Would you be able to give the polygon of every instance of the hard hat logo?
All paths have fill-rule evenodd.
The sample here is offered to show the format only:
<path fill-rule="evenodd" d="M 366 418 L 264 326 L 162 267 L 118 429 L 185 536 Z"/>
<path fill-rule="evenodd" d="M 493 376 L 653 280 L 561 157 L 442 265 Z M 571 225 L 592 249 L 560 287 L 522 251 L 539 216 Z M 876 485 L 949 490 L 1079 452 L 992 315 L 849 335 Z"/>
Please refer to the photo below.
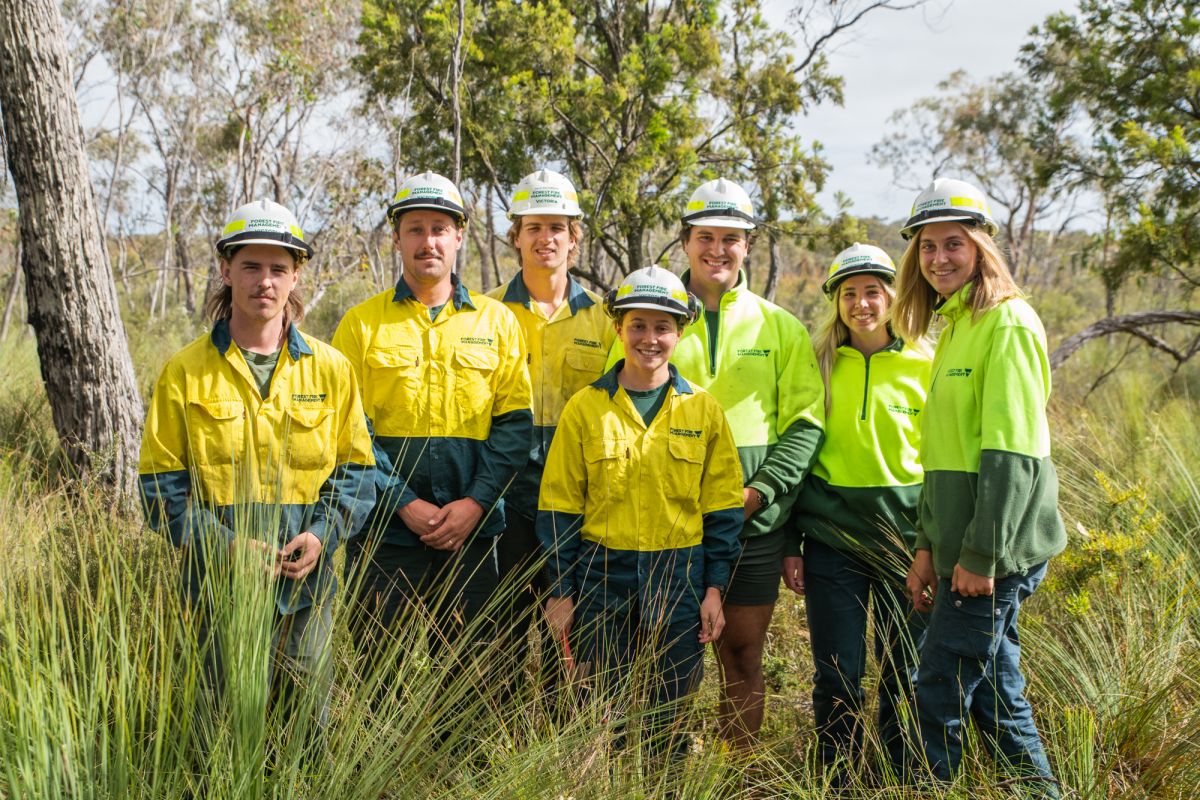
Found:
<path fill-rule="evenodd" d="M 989 235 L 995 236 L 999 228 L 991 213 L 990 206 L 982 191 L 968 182 L 956 179 L 938 178 L 915 199 L 909 219 L 900 232 L 905 239 L 911 238 L 919 228 L 932 222 L 954 221 L 983 227 Z"/>
<path fill-rule="evenodd" d="M 894 281 L 896 272 L 893 261 L 885 251 L 877 246 L 856 243 L 838 254 L 831 265 L 827 278 L 822 288 L 827 297 L 832 299 L 838 287 L 843 281 L 852 276 L 862 274 L 875 274 L 890 283 Z"/>
<path fill-rule="evenodd" d="M 753 206 L 748 195 L 742 187 L 733 182 L 722 179 L 718 179 L 703 184 L 694 191 L 687 204 L 681 221 L 686 225 L 701 225 L 749 230 L 755 229 L 758 222 L 753 213 Z"/>
<path fill-rule="evenodd" d="M 679 278 L 668 270 L 657 267 L 646 267 L 630 273 L 618 288 L 609 292 L 605 299 L 605 310 L 610 316 L 618 317 L 622 312 L 633 309 L 642 309 L 662 311 L 681 318 L 685 324 L 694 321 L 700 310 L 700 302 L 686 290 Z"/>
<path fill-rule="evenodd" d="M 262 200 L 246 204 L 234 210 L 226 224 L 216 244 L 216 250 L 225 259 L 230 248 L 252 244 L 266 244 L 284 247 L 296 253 L 298 258 L 304 259 L 311 258 L 314 253 L 313 248 L 306 242 L 303 231 L 290 211 L 281 205 L 268 200 Z"/>
<path fill-rule="evenodd" d="M 554 171 L 543 169 L 525 176 L 516 186 L 511 197 L 508 215 L 509 219 L 531 214 L 555 214 L 575 218 L 582 217 L 583 213 L 578 204 L 578 195 L 574 186 L 568 178 Z"/>
<path fill-rule="evenodd" d="M 461 225 L 467 223 L 467 213 L 461 194 L 452 182 L 440 175 L 430 172 L 426 172 L 407 178 L 400 186 L 387 210 L 387 217 L 393 224 L 406 211 L 424 209 L 442 212 L 456 218 Z"/>

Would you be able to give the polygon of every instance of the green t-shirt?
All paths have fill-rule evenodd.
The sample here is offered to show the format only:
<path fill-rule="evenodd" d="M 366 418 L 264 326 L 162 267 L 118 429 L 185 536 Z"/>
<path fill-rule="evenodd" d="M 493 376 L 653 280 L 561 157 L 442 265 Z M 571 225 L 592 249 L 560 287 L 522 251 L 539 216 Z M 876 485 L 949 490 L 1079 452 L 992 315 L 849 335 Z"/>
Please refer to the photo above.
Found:
<path fill-rule="evenodd" d="M 438 315 L 444 306 L 444 302 L 443 304 L 435 306 L 427 307 L 430 315 L 431 322 L 435 322 Z"/>
<path fill-rule="evenodd" d="M 259 354 L 239 347 L 256 382 L 260 391 L 260 395 L 264 400 L 268 397 L 271 380 L 280 354 L 279 350 L 269 354 Z"/>
<path fill-rule="evenodd" d="M 658 387 L 649 390 L 641 391 L 625 389 L 638 412 L 642 417 L 645 424 L 649 425 L 663 406 L 670 381 L 668 380 Z"/>

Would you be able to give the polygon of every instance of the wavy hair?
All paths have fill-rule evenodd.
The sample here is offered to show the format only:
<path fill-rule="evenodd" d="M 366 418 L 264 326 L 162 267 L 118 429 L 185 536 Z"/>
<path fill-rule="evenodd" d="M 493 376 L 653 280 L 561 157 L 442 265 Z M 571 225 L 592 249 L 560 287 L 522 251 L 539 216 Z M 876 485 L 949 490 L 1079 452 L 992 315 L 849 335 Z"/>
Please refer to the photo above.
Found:
<path fill-rule="evenodd" d="M 907 342 L 915 342 L 923 338 L 928 332 L 939 297 L 921 272 L 920 257 L 920 246 L 924 225 L 909 242 L 898 267 L 896 297 L 891 316 L 897 334 Z M 1024 296 L 1014 279 L 1003 254 L 993 238 L 979 226 L 956 223 L 976 248 L 976 268 L 969 280 L 973 282 L 967 301 L 975 319 L 1007 300 Z"/>
<path fill-rule="evenodd" d="M 204 305 L 204 314 L 210 323 L 230 319 L 232 315 L 232 288 L 218 280 L 213 285 L 206 297 Z M 289 323 L 301 324 L 305 315 L 305 308 L 302 295 L 296 287 L 290 293 L 284 309 L 284 331 L 286 331 Z M 241 246 L 229 247 L 220 257 L 221 262 L 228 264 L 232 262 Z M 289 248 L 288 252 L 292 254 L 295 269 L 299 270 L 306 260 L 298 257 Z"/>

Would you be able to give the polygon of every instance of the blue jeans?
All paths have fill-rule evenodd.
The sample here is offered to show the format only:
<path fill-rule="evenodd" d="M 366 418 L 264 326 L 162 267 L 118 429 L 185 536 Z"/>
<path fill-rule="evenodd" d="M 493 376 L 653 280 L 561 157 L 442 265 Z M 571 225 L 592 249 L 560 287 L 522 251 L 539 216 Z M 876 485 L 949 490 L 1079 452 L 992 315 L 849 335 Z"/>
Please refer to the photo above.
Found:
<path fill-rule="evenodd" d="M 916 669 L 916 656 L 925 627 L 925 616 L 915 613 L 905 595 L 901 574 L 897 570 L 908 558 L 899 553 L 847 552 L 809 538 L 805 545 L 806 608 L 814 666 L 813 704 L 820 757 L 828 765 L 838 758 L 857 759 L 862 753 L 864 692 L 862 684 L 867 664 L 868 608 L 874 623 L 874 654 L 880 665 L 880 693 L 877 718 L 878 732 L 892 767 L 900 774 L 909 762 L 899 712 L 902 705 L 913 708 L 912 675 Z"/>
<path fill-rule="evenodd" d="M 940 578 L 925 642 L 921 650 L 917 681 L 917 706 L 921 737 L 929 767 L 938 780 L 949 781 L 961 762 L 964 718 L 972 717 L 989 752 L 1007 769 L 1024 776 L 1047 778 L 1030 784 L 1041 796 L 1055 798 L 1059 796 L 1030 706 L 1024 696 L 1025 680 L 1020 669 L 1020 643 L 1016 624 L 1021 603 L 1031 595 L 1046 574 L 1046 562 L 1022 573 L 996 579 L 993 597 L 965 597 L 951 591 L 949 578 Z"/>

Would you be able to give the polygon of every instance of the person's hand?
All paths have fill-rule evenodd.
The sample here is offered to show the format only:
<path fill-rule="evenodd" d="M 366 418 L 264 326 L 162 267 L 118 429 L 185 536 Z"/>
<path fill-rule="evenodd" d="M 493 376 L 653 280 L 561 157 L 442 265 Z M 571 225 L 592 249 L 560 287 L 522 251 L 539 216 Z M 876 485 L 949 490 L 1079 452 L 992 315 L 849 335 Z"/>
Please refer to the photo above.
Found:
<path fill-rule="evenodd" d="M 302 580 L 315 568 L 323 548 L 321 541 L 308 530 L 299 534 L 284 546 L 280 552 L 282 576 L 294 580 Z"/>
<path fill-rule="evenodd" d="M 706 644 L 717 640 L 723 631 L 725 623 L 720 592 L 716 587 L 709 587 L 701 604 L 700 611 L 700 627 L 699 640 L 700 644 Z"/>
<path fill-rule="evenodd" d="M 483 514 L 483 508 L 475 499 L 467 497 L 452 502 L 442 507 L 433 519 L 430 532 L 420 537 L 425 544 L 436 549 L 454 551 L 460 549 L 467 538 L 474 530 Z"/>
<path fill-rule="evenodd" d="M 279 577 L 281 570 L 280 551 L 263 541 L 243 536 L 238 536 L 231 541 L 230 548 L 240 548 L 243 552 L 249 552 L 255 557 L 261 558 L 263 570 L 272 577 Z"/>
<path fill-rule="evenodd" d="M 545 603 L 545 614 L 548 627 L 554 642 L 562 642 L 569 634 L 573 624 L 574 602 L 571 596 L 549 597 Z"/>
<path fill-rule="evenodd" d="M 438 514 L 441 510 L 437 505 L 424 500 L 416 499 L 396 510 L 397 515 L 408 529 L 420 537 L 424 537 L 432 531 Z"/>
<path fill-rule="evenodd" d="M 951 590 L 965 597 L 990 596 L 994 593 L 994 578 L 976 574 L 964 568 L 960 564 L 956 564 L 953 571 Z"/>
<path fill-rule="evenodd" d="M 800 596 L 804 596 L 806 591 L 804 572 L 804 559 L 800 556 L 785 556 L 782 563 L 781 574 L 786 587 Z"/>
<path fill-rule="evenodd" d="M 763 508 L 759 501 L 759 495 L 758 491 L 749 487 L 744 487 L 743 492 L 743 511 L 744 519 L 748 519 L 755 513 Z"/>
<path fill-rule="evenodd" d="M 927 612 L 931 610 L 938 584 L 938 579 L 933 566 L 931 551 L 927 549 L 918 549 L 908 571 L 906 579 L 906 587 L 914 606 L 918 611 Z"/>

